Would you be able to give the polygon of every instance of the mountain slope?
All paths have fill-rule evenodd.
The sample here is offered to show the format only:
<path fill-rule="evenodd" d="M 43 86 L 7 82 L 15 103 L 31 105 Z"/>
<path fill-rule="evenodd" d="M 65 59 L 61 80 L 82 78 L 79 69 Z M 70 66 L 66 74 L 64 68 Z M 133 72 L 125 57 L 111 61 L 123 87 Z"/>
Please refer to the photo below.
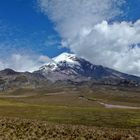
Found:
<path fill-rule="evenodd" d="M 140 84 L 140 78 L 138 77 L 122 73 L 99 65 L 95 65 L 91 63 L 84 59 L 80 58 L 73 54 L 63 53 L 57 57 L 53 58 L 51 62 L 41 67 L 39 70 L 32 73 L 26 72 L 17 72 L 13 70 L 9 69 L 7 69 L 0 71 L 0 91 L 10 89 L 25 88 L 23 87 L 37 88 L 41 87 L 54 86 L 75 85 L 82 85 L 84 84 L 92 86 L 93 84 L 106 85 L 127 86 L 139 86 Z"/>
<path fill-rule="evenodd" d="M 140 81 L 140 78 L 138 77 L 122 73 L 115 70 L 104 67 L 99 65 L 95 65 L 82 58 L 78 58 L 76 55 L 67 53 L 63 53 L 57 57 L 53 58 L 53 61 L 40 68 L 40 70 L 36 73 L 39 73 L 43 75 L 45 77 L 52 81 L 65 80 L 77 81 L 77 82 L 93 80 L 95 81 L 107 83 L 110 82 L 110 83 L 113 82 L 117 84 L 118 83 L 122 82 L 129 83 L 131 80 L 131 83 L 136 83 Z"/>
<path fill-rule="evenodd" d="M 5 69 L 5 70 L 0 71 L 0 91 L 2 91 L 10 89 L 15 89 L 20 88 L 29 87 L 33 88 L 41 86 L 46 82 L 47 82 L 47 79 L 42 75 L 38 73 L 21 72 L 17 72 L 13 70 L 9 69 Z"/>

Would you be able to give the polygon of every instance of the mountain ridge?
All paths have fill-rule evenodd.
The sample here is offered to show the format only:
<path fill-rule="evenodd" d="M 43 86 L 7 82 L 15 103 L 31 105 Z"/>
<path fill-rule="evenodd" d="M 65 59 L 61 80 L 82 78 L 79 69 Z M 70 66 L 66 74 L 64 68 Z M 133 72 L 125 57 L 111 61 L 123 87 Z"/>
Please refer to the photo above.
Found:
<path fill-rule="evenodd" d="M 84 59 L 78 57 L 74 54 L 62 53 L 64 54 L 59 55 L 59 56 L 54 58 L 53 61 L 53 62 L 48 63 L 48 64 L 41 67 L 39 71 L 41 73 L 45 76 L 48 76 L 48 72 L 49 74 L 54 73 L 61 73 L 70 76 L 71 74 L 73 75 L 77 75 L 79 77 L 85 77 L 85 79 L 96 79 L 111 78 L 115 78 L 126 79 L 126 78 L 135 80 L 139 80 L 140 78 L 136 76 L 131 75 L 123 73 L 120 72 L 106 67 L 104 67 L 100 65 L 95 65 Z M 59 77 L 58 79 L 55 80 L 59 80 Z M 69 80 L 69 77 L 68 78 Z"/>
<path fill-rule="evenodd" d="M 0 90 L 12 89 L 14 86 L 14 88 L 33 87 L 31 88 L 45 87 L 48 85 L 52 85 L 58 83 L 67 84 L 65 85 L 80 83 L 88 84 L 90 83 L 94 84 L 120 86 L 136 86 L 134 87 L 140 86 L 140 77 L 135 76 L 119 72 L 115 70 L 99 65 L 95 65 L 84 59 L 78 57 L 74 54 L 72 54 L 64 53 L 52 59 L 52 61 L 43 66 L 39 68 L 39 70 L 32 72 L 17 72 L 13 70 L 9 69 L 7 69 L 0 71 Z"/>

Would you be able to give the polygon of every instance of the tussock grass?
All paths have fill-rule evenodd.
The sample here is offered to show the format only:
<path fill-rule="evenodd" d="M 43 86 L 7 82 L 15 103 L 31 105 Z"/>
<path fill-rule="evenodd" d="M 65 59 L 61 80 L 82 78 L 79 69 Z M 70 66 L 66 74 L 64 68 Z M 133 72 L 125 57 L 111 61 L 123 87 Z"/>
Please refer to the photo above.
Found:
<path fill-rule="evenodd" d="M 49 123 L 47 122 L 35 120 L 31 120 L 14 118 L 0 118 L 0 139 L 3 140 L 29 140 L 139 140 L 140 138 L 140 129 L 118 129 L 102 127 L 93 127 L 78 125 L 69 125 Z"/>

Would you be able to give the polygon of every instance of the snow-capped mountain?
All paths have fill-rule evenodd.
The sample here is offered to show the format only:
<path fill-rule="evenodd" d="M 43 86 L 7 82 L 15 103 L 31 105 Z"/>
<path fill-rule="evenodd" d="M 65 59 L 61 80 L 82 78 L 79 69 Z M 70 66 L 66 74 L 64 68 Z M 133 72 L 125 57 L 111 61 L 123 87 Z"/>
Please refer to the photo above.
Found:
<path fill-rule="evenodd" d="M 72 54 L 64 53 L 52 59 L 52 62 L 48 63 L 40 68 L 40 70 L 44 71 L 46 73 L 57 71 L 66 72 L 67 69 L 69 69 L 69 71 L 67 71 L 68 72 L 69 72 L 73 74 L 75 73 L 75 71 L 71 71 L 71 69 L 78 68 L 76 69 L 80 69 L 81 67 L 81 65 L 79 59 L 75 56 L 77 55 Z M 68 73 L 66 73 L 68 74 L 70 73 Z"/>
<path fill-rule="evenodd" d="M 86 60 L 82 58 L 77 57 L 75 54 L 63 53 L 62 54 L 52 59 L 52 62 L 49 63 L 41 67 L 38 72 L 40 73 L 48 79 L 52 81 L 63 80 L 81 81 L 94 80 L 98 80 L 96 81 L 103 80 L 107 80 L 105 81 L 111 80 L 109 81 L 116 80 L 126 80 L 124 79 L 131 80 L 139 80 L 139 78 L 116 71 L 99 65 L 95 65 Z"/>
<path fill-rule="evenodd" d="M 67 85 L 72 84 L 81 85 L 85 84 L 91 86 L 91 88 L 93 84 L 105 85 L 122 86 L 140 86 L 140 78 L 138 77 L 126 74 L 98 65 L 95 65 L 82 58 L 80 58 L 73 54 L 63 53 L 57 57 L 53 58 L 51 62 L 41 67 L 39 70 L 32 73 L 28 72 L 17 72 L 10 69 L 7 69 L 0 71 L 0 90 L 4 91 L 9 89 L 18 88 L 30 87 L 35 88 L 45 87 L 46 88 L 50 86 L 50 84 L 53 88 L 54 84 L 56 86 L 62 85 L 60 86 Z"/>
<path fill-rule="evenodd" d="M 79 75 L 80 73 L 78 72 L 82 71 L 80 60 L 80 59 L 75 56 L 77 55 L 72 54 L 64 53 L 52 59 L 52 62 L 49 63 L 41 67 L 38 72 L 40 73 L 48 79 L 52 81 L 62 80 L 66 80 L 70 79 L 71 80 L 78 81 L 82 79 L 82 80 L 86 80 L 87 78 L 88 77 L 83 77 L 83 75 Z"/>

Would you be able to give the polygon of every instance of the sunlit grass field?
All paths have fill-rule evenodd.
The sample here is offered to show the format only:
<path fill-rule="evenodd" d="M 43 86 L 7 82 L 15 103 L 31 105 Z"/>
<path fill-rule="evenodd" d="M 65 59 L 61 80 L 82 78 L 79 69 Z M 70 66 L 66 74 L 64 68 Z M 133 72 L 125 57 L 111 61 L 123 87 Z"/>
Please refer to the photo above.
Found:
<path fill-rule="evenodd" d="M 97 92 L 97 90 L 89 91 L 85 90 L 85 89 L 69 91 L 67 90 L 57 92 L 55 91 L 50 92 L 49 90 L 40 90 L 21 89 L 7 93 L 2 93 L 0 97 L 0 116 L 5 117 L 16 117 L 26 119 L 34 119 L 46 121 L 51 122 L 66 124 L 80 124 L 90 126 L 110 127 L 117 128 L 133 128 L 140 127 L 140 109 L 136 109 L 106 108 L 97 102 L 100 101 L 107 103 L 134 106 L 140 106 L 140 97 L 139 92 L 132 93 L 131 91 L 119 91 L 121 92 L 115 90 L 116 93 L 112 94 L 113 90 L 104 91 L 102 90 Z"/>

